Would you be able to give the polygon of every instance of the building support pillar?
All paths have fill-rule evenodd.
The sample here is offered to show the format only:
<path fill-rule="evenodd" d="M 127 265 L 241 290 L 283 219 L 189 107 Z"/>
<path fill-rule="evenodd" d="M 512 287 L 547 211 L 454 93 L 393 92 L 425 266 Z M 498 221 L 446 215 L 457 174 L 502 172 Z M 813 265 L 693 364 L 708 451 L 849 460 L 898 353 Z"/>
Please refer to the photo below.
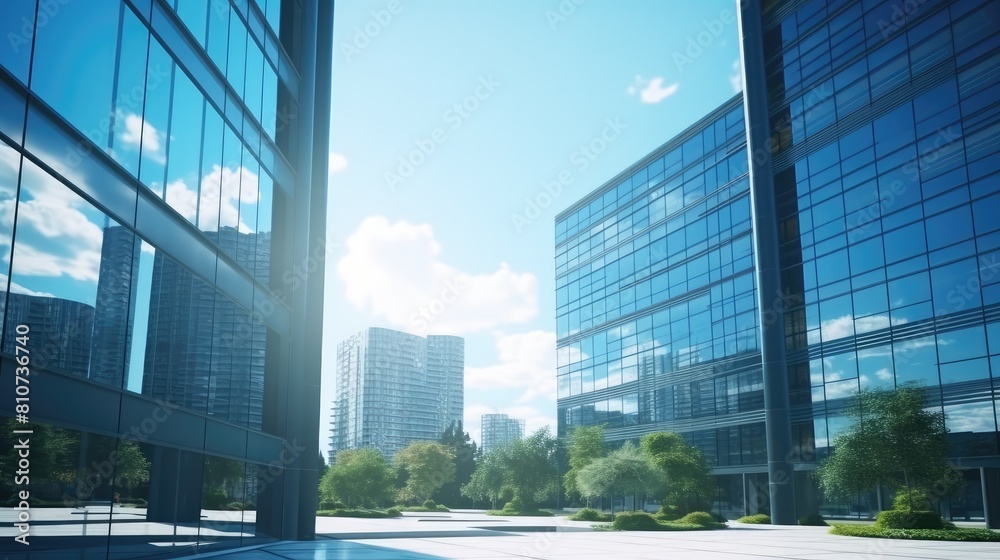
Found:
<path fill-rule="evenodd" d="M 772 525 L 792 525 L 797 523 L 790 419 L 783 319 L 784 302 L 782 296 L 779 254 L 778 229 L 774 180 L 772 166 L 768 102 L 764 66 L 763 35 L 760 0 L 744 0 L 740 5 L 739 29 L 741 58 L 744 80 L 744 107 L 750 170 L 752 220 L 754 232 L 757 293 L 763 373 L 765 420 L 765 431 L 767 444 L 768 480 Z"/>
<path fill-rule="evenodd" d="M 1000 468 L 992 467 L 985 467 L 980 469 L 983 498 L 984 514 L 987 529 L 1000 529 Z"/>

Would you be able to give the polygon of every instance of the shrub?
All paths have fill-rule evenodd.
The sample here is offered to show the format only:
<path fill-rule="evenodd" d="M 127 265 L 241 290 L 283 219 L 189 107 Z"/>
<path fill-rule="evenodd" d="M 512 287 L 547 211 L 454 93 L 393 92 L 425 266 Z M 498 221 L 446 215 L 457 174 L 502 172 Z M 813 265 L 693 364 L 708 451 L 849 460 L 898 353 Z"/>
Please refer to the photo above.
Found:
<path fill-rule="evenodd" d="M 202 506 L 204 509 L 217 510 L 227 509 L 229 503 L 227 497 L 222 491 L 211 491 L 203 495 L 203 502 Z"/>
<path fill-rule="evenodd" d="M 227 509 L 233 511 L 242 511 L 244 508 L 244 504 L 241 502 L 236 501 L 238 502 L 232 502 L 227 505 Z"/>
<path fill-rule="evenodd" d="M 770 524 L 771 520 L 770 516 L 766 514 L 756 514 L 742 517 L 736 520 L 737 522 L 747 524 Z"/>
<path fill-rule="evenodd" d="M 910 488 L 908 489 L 902 489 L 897 492 L 894 498 L 892 509 L 902 511 L 930 511 L 932 507 L 930 500 L 925 490 L 918 488 Z"/>
<path fill-rule="evenodd" d="M 927 511 L 909 511 L 887 510 L 879 513 L 876 519 L 875 526 L 881 529 L 935 529 L 939 530 L 943 528 L 943 521 L 940 515 L 935 512 Z"/>
<path fill-rule="evenodd" d="M 604 514 L 592 508 L 583 508 L 568 518 L 571 520 L 578 521 L 601 522 L 606 522 L 611 520 L 609 515 Z"/>
<path fill-rule="evenodd" d="M 972 529 L 937 530 L 929 529 L 885 529 L 874 526 L 862 525 L 834 525 L 830 530 L 830 534 L 845 536 L 899 539 L 955 541 L 988 542 L 1000 542 L 1000 533 L 987 529 L 976 528 Z"/>
<path fill-rule="evenodd" d="M 524 510 L 524 505 L 522 500 L 516 497 L 515 497 L 503 506 L 502 511 L 507 512 L 519 512 Z"/>
<path fill-rule="evenodd" d="M 721 523 L 724 524 L 728 522 L 728 519 L 724 516 L 720 514 L 718 514 L 714 512 L 710 512 L 710 514 L 717 523 Z"/>
<path fill-rule="evenodd" d="M 148 507 L 148 503 L 145 499 L 139 498 L 132 498 L 127 500 L 127 503 L 131 504 L 135 507 L 140 508 L 144 508 Z"/>
<path fill-rule="evenodd" d="M 678 507 L 674 505 L 663 504 L 655 516 L 660 519 L 669 521 L 678 519 L 681 515 Z"/>
<path fill-rule="evenodd" d="M 548 510 L 520 510 L 522 511 L 505 509 L 503 510 L 487 510 L 485 514 L 492 516 L 514 516 L 537 517 L 549 517 L 554 516 L 554 513 Z"/>
<path fill-rule="evenodd" d="M 245 510 L 254 511 L 256 508 L 254 503 L 250 502 L 245 502 L 243 508 Z"/>
<path fill-rule="evenodd" d="M 813 513 L 802 517 L 798 520 L 798 524 L 802 526 L 827 526 L 828 524 L 821 515 L 817 513 Z"/>
<path fill-rule="evenodd" d="M 400 517 L 401 513 L 395 507 L 388 510 L 348 509 L 322 510 L 317 512 L 317 516 L 336 517 L 374 518 Z"/>
<path fill-rule="evenodd" d="M 707 512 L 691 512 L 678 520 L 678 523 L 687 524 L 692 524 L 704 526 L 708 526 L 717 523 L 711 514 Z"/>
<path fill-rule="evenodd" d="M 422 503 L 422 507 L 426 508 L 430 510 L 434 510 L 438 507 L 435 501 L 431 499 L 427 499 Z"/>
<path fill-rule="evenodd" d="M 661 525 L 650 513 L 635 511 L 623 512 L 616 515 L 613 524 L 613 528 L 617 530 L 632 531 L 638 531 L 661 530 Z"/>
<path fill-rule="evenodd" d="M 945 530 L 953 530 L 957 529 L 957 526 L 953 523 L 951 521 L 943 520 L 942 523 L 942 529 Z"/>

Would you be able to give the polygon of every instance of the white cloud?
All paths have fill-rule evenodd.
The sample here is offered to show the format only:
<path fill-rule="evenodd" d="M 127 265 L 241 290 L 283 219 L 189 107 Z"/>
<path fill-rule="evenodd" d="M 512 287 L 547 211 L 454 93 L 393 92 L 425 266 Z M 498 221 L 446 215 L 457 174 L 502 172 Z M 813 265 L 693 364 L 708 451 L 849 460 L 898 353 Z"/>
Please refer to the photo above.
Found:
<path fill-rule="evenodd" d="M 347 169 L 349 163 L 345 155 L 331 151 L 329 152 L 328 167 L 328 171 L 330 178 L 334 175 L 342 172 Z"/>
<path fill-rule="evenodd" d="M 54 294 L 47 292 L 34 291 L 23 286 L 15 282 L 11 282 L 9 285 L 9 292 L 11 293 L 42 297 L 56 297 Z M 0 274 L 0 284 L 7 285 L 8 277 L 6 274 Z"/>
<path fill-rule="evenodd" d="M 51 176 L 32 164 L 24 164 L 22 183 L 30 186 L 31 200 L 21 200 L 18 210 L 18 227 L 33 232 L 49 241 L 43 250 L 37 249 L 32 241 L 25 239 L 18 242 L 14 250 L 15 269 L 19 275 L 58 277 L 65 275 L 76 280 L 96 282 L 99 276 L 103 235 L 102 227 L 92 222 L 82 210 L 91 208 L 88 204 Z"/>
<path fill-rule="evenodd" d="M 740 59 L 736 59 L 731 68 L 732 71 L 728 78 L 734 94 L 743 91 L 743 82 Z"/>
<path fill-rule="evenodd" d="M 533 407 L 528 406 L 496 407 L 480 404 L 474 404 L 466 407 L 464 413 L 463 427 L 478 444 L 482 444 L 481 431 L 481 419 L 483 414 L 506 414 L 513 419 L 520 419 L 525 420 L 525 437 L 543 427 L 548 426 L 554 436 L 556 433 L 556 419 Z"/>
<path fill-rule="evenodd" d="M 165 135 L 135 113 L 125 113 L 121 111 L 116 111 L 116 119 L 123 121 L 118 139 L 127 147 L 137 150 L 141 147 L 144 153 L 162 165 L 166 160 L 161 139 Z"/>
<path fill-rule="evenodd" d="M 556 400 L 556 335 L 552 332 L 537 330 L 528 332 L 510 334 L 494 333 L 499 363 L 484 367 L 467 367 L 465 378 L 467 387 L 476 389 L 511 388 L 524 391 L 518 401 L 522 403 L 540 397 Z"/>
<path fill-rule="evenodd" d="M 679 88 L 679 84 L 675 83 L 674 84 L 664 85 L 664 78 L 660 77 L 655 77 L 647 80 L 637 75 L 632 85 L 627 88 L 627 92 L 631 95 L 638 94 L 642 103 L 647 104 L 656 104 L 675 94 Z"/>
<path fill-rule="evenodd" d="M 337 264 L 337 271 L 345 286 L 346 298 L 355 307 L 387 321 L 392 325 L 421 335 L 438 333 L 459 335 L 533 320 L 538 314 L 538 280 L 532 273 L 516 273 L 504 262 L 491 273 L 477 274 L 462 271 L 442 261 L 442 250 L 430 225 L 402 221 L 391 223 L 383 216 L 373 216 L 365 219 L 345 243 L 346 253 Z"/>
<path fill-rule="evenodd" d="M 850 315 L 846 315 L 829 320 L 822 321 L 820 326 L 823 341 L 828 341 L 855 335 L 855 328 L 858 334 L 874 331 L 906 323 L 905 319 L 891 320 L 888 315 L 874 315 L 857 319 Z"/>
<path fill-rule="evenodd" d="M 201 178 L 200 195 L 183 180 L 179 179 L 168 183 L 166 187 L 165 200 L 175 210 L 187 219 L 193 221 L 198 216 L 198 228 L 204 231 L 217 231 L 220 226 L 238 227 L 241 233 L 251 233 L 255 230 L 240 217 L 240 204 L 256 204 L 259 200 L 259 178 L 257 174 L 243 167 L 223 167 L 213 164 L 212 171 Z"/>

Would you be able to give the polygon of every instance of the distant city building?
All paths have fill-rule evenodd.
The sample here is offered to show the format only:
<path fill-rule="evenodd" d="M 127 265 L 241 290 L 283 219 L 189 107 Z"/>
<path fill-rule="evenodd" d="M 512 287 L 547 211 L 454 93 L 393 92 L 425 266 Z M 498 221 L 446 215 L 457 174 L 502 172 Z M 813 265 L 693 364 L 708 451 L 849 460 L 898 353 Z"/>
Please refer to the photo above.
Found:
<path fill-rule="evenodd" d="M 436 441 L 451 423 L 462 421 L 464 401 L 464 339 L 452 336 L 433 336 L 424 337 L 382 328 L 369 328 L 338 345 L 330 446 L 330 458 L 334 457 L 338 451 L 361 447 L 376 447 L 388 458 L 414 441 Z"/>
<path fill-rule="evenodd" d="M 238 424 L 260 429 L 262 425 L 264 378 L 264 350 L 262 344 L 266 336 L 266 326 L 261 322 L 250 321 L 232 299 L 218 297 L 215 289 L 175 261 L 158 252 L 154 259 L 151 298 L 159 304 L 151 309 L 147 339 L 143 393 Z M 259 235 L 242 233 L 228 226 L 208 235 L 225 251 L 235 255 L 237 262 L 250 271 L 257 265 L 267 271 L 270 261 L 270 243 L 257 243 Z"/>
<path fill-rule="evenodd" d="M 525 420 L 511 418 L 506 414 L 483 414 L 481 424 L 482 437 L 481 446 L 483 455 L 504 445 L 524 438 Z"/>

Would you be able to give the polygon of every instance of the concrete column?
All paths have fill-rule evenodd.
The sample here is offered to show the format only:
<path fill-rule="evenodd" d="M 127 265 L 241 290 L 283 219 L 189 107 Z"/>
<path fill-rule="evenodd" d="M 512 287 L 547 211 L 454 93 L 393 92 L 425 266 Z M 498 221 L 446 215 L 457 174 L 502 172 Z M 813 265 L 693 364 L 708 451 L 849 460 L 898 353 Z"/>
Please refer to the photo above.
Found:
<path fill-rule="evenodd" d="M 980 468 L 983 495 L 984 513 L 986 520 L 986 526 L 991 529 L 1000 529 L 1000 468 L 992 467 Z"/>
<path fill-rule="evenodd" d="M 164 447 L 156 446 L 151 459 L 147 521 L 184 524 L 196 526 L 200 523 L 203 468 L 203 458 L 201 454 Z"/>
<path fill-rule="evenodd" d="M 751 200 L 755 245 L 755 260 L 761 330 L 761 338 L 770 504 L 772 525 L 796 525 L 794 472 L 791 464 L 792 448 L 784 335 L 782 314 L 775 304 L 781 293 L 778 233 L 774 181 L 772 167 L 768 106 L 765 74 L 760 0 L 740 1 L 739 27 L 741 59 L 744 76 L 744 106 L 750 167 Z"/>

